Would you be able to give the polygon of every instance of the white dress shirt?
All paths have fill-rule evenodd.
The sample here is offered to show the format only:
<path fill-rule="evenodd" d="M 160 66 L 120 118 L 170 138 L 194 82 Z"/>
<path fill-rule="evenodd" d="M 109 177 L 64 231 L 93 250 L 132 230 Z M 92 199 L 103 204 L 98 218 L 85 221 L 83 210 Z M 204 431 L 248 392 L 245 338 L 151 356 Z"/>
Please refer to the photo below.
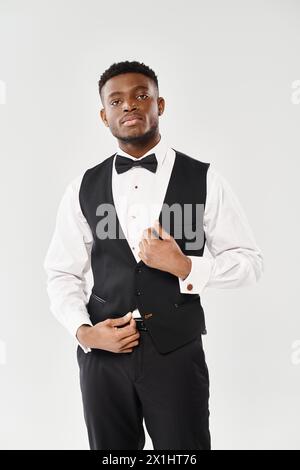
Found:
<path fill-rule="evenodd" d="M 256 243 L 247 219 L 239 202 L 226 180 L 210 164 L 207 174 L 207 194 L 203 222 L 206 240 L 206 244 L 203 257 L 189 256 L 192 262 L 191 271 L 185 279 L 178 278 L 180 293 L 202 293 L 205 288 L 237 288 L 255 283 L 264 271 L 262 253 Z M 87 275 L 90 271 L 90 260 L 93 237 L 89 226 L 81 210 L 79 202 L 79 191 L 83 173 L 67 185 L 58 209 L 55 230 L 44 263 L 47 276 L 47 290 L 50 300 L 50 307 L 53 314 L 68 330 L 76 338 L 76 332 L 82 324 L 92 325 L 86 308 L 89 294 Z M 154 152 L 158 162 L 157 171 L 154 173 L 142 167 L 134 167 L 123 173 L 117 174 L 115 167 L 115 159 L 117 154 L 136 160 L 136 158 L 124 152 L 118 146 L 113 162 L 112 185 L 113 198 L 120 224 L 136 261 L 140 261 L 138 254 L 143 230 L 153 225 L 154 220 L 158 219 L 164 200 L 175 158 L 175 152 L 168 144 L 165 138 L 161 137 L 159 143 L 146 153 L 141 159 Z M 133 312 L 133 317 L 142 317 L 136 308 Z M 85 352 L 91 351 L 78 342 Z"/>

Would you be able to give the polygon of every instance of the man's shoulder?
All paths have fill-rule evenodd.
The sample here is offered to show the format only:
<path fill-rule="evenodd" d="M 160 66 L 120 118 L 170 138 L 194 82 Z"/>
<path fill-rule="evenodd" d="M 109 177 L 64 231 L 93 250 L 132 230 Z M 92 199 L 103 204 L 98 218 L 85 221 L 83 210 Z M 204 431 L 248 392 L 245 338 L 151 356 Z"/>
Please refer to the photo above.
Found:
<path fill-rule="evenodd" d="M 99 163 L 93 166 L 86 169 L 83 174 L 87 174 L 96 173 L 107 167 L 111 162 L 111 161 L 115 155 L 115 153 L 105 159 Z"/>
<path fill-rule="evenodd" d="M 210 163 L 202 160 L 193 154 L 191 156 L 190 152 L 186 153 L 176 149 L 172 147 L 176 154 L 180 157 L 180 161 L 191 165 L 194 167 L 200 168 L 207 169 L 210 167 Z"/>
<path fill-rule="evenodd" d="M 111 161 L 115 154 L 114 154 L 102 161 L 91 167 L 89 167 L 84 170 L 71 180 L 68 186 L 77 192 L 80 187 L 82 183 L 84 178 L 87 178 L 92 176 L 93 175 L 97 174 L 108 167 Z"/>

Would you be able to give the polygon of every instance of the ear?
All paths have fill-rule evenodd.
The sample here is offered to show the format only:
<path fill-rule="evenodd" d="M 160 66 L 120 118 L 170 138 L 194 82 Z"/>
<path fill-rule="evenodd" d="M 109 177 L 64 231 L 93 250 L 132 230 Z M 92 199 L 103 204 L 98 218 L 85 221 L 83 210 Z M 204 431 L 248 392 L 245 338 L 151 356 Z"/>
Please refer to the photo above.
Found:
<path fill-rule="evenodd" d="M 104 109 L 103 107 L 100 111 L 100 116 L 102 120 L 106 127 L 109 127 L 106 117 L 106 114 Z"/>
<path fill-rule="evenodd" d="M 158 114 L 161 115 L 163 114 L 165 107 L 165 101 L 163 97 L 159 97 L 158 99 L 157 97 L 158 109 Z"/>

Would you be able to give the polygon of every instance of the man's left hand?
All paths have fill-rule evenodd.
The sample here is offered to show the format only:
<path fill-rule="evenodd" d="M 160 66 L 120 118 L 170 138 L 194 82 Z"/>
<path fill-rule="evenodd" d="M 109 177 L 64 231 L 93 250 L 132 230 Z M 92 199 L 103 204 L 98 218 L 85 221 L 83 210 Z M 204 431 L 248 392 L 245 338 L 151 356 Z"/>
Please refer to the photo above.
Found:
<path fill-rule="evenodd" d="M 151 226 L 143 231 L 143 237 L 139 244 L 140 251 L 138 254 L 141 259 L 147 266 L 165 271 L 183 279 L 185 279 L 190 272 L 191 268 L 191 261 L 181 250 L 174 238 L 160 225 L 159 221 L 155 221 L 152 228 Z M 163 240 L 157 239 L 157 233 L 161 239 Z"/>

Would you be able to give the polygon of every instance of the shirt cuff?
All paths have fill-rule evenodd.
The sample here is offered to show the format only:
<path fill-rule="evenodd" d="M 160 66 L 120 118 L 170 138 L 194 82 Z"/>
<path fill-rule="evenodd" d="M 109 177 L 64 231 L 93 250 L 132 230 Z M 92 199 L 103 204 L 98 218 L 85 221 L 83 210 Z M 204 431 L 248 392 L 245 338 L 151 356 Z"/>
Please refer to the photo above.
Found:
<path fill-rule="evenodd" d="M 75 335 L 75 337 L 76 341 L 78 345 L 82 348 L 85 353 L 87 353 L 91 352 L 91 348 L 88 347 L 81 344 L 77 338 Z M 80 324 L 79 328 L 81 326 Z M 84 324 L 86 324 L 85 322 Z M 92 324 L 91 326 L 93 326 Z"/>
<path fill-rule="evenodd" d="M 188 256 L 192 263 L 190 272 L 184 280 L 178 276 L 180 292 L 190 294 L 201 294 L 210 277 L 213 268 L 214 260 L 201 256 Z"/>
<path fill-rule="evenodd" d="M 78 340 L 76 335 L 78 328 L 84 324 L 88 325 L 93 326 L 93 325 L 90 320 L 86 313 L 87 312 L 78 312 L 77 315 L 73 315 L 71 322 L 69 319 L 68 323 L 67 328 L 70 333 L 75 339 L 78 345 L 82 348 L 85 353 L 91 352 L 91 348 L 85 346 L 81 344 Z"/>

